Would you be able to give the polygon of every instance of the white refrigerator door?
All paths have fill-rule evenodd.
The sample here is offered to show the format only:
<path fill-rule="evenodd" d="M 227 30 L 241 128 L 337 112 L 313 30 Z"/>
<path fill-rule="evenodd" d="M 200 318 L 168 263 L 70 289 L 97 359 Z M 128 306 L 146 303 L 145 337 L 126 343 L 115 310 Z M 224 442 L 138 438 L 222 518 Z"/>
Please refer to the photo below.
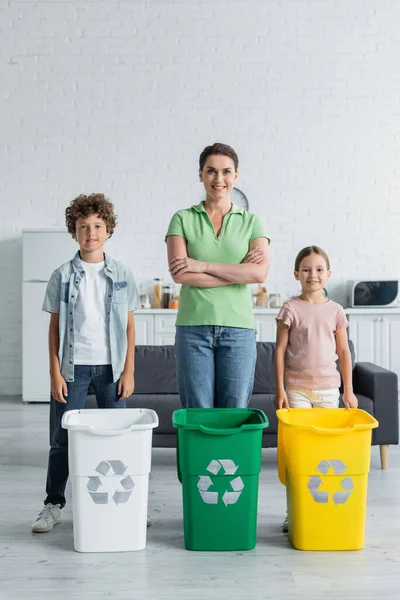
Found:
<path fill-rule="evenodd" d="M 77 243 L 68 232 L 46 230 L 38 231 L 23 231 L 23 281 L 48 281 L 53 271 L 67 261 L 72 259 L 79 248 Z"/>
<path fill-rule="evenodd" d="M 23 315 L 22 326 L 23 338 L 22 342 L 23 354 L 23 402 L 49 402 L 50 396 L 49 361 L 48 356 L 48 330 L 50 314 L 46 313 L 41 310 L 47 283 L 23 283 Z"/>

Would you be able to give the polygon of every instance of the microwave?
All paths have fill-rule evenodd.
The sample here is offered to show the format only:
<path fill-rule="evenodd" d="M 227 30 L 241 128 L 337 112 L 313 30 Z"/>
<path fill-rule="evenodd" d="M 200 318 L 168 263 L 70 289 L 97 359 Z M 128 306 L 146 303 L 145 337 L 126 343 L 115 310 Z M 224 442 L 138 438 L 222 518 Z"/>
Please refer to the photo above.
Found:
<path fill-rule="evenodd" d="M 399 280 L 365 280 L 363 281 L 348 281 L 348 289 L 347 298 L 349 307 L 361 307 L 365 308 L 382 307 L 388 307 L 399 306 L 400 302 L 399 291 Z"/>

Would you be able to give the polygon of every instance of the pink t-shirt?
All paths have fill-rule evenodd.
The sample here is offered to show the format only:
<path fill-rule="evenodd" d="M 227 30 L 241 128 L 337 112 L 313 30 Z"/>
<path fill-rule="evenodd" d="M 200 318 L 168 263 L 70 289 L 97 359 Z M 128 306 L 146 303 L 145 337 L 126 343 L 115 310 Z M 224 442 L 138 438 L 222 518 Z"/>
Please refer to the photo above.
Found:
<path fill-rule="evenodd" d="M 285 386 L 309 390 L 318 390 L 338 388 L 340 384 L 340 375 L 336 367 L 337 360 L 335 335 L 340 329 L 348 327 L 348 323 L 342 307 L 334 301 L 329 300 L 323 304 L 311 304 L 298 298 L 295 298 L 284 303 L 276 319 L 281 320 L 289 327 L 289 338 L 287 350 L 287 367 L 285 373 Z"/>

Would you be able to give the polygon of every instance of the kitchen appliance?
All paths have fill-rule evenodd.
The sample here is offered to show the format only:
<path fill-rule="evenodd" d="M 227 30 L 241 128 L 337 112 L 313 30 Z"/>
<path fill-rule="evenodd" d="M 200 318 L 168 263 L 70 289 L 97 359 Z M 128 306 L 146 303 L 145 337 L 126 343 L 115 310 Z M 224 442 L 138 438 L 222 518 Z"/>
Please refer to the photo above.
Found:
<path fill-rule="evenodd" d="M 22 397 L 24 402 L 50 402 L 50 391 L 48 345 L 48 331 L 50 315 L 41 310 L 48 281 L 53 271 L 64 263 L 73 258 L 79 246 L 67 231 L 47 230 L 23 230 L 22 235 L 23 258 L 22 309 L 22 381 L 23 393 Z"/>
<path fill-rule="evenodd" d="M 348 307 L 355 307 L 371 308 L 375 307 L 380 308 L 391 307 L 400 305 L 399 288 L 399 280 L 352 280 L 348 282 L 347 295 Z"/>

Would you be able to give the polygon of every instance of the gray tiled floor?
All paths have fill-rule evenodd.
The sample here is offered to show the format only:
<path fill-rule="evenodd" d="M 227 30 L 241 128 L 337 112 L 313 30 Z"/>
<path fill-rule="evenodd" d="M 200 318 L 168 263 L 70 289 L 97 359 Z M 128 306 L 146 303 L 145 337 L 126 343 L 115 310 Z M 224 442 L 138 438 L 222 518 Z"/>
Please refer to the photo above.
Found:
<path fill-rule="evenodd" d="M 181 490 L 175 474 L 175 455 L 173 450 L 154 449 L 152 476 L 150 484 L 149 512 L 155 523 L 148 533 L 147 549 L 139 553 L 79 554 L 73 550 L 71 507 L 67 505 L 63 522 L 48 534 L 35 535 L 30 532 L 30 524 L 41 506 L 47 459 L 47 405 L 23 405 L 19 397 L 0 399 L 0 552 L 0 600 L 88 598 L 151 599 L 159 598 L 192 600 L 234 599 L 258 600 L 275 599 L 373 600 L 383 595 L 387 599 L 397 599 L 400 594 L 400 449 L 391 446 L 389 455 L 390 467 L 386 472 L 380 470 L 378 448 L 373 448 L 369 486 L 366 547 L 363 551 L 327 553 L 300 552 L 293 549 L 280 529 L 285 503 L 285 491 L 277 479 L 275 450 L 264 450 L 261 480 L 257 548 L 249 553 L 196 553 L 185 550 L 183 544 Z"/>

